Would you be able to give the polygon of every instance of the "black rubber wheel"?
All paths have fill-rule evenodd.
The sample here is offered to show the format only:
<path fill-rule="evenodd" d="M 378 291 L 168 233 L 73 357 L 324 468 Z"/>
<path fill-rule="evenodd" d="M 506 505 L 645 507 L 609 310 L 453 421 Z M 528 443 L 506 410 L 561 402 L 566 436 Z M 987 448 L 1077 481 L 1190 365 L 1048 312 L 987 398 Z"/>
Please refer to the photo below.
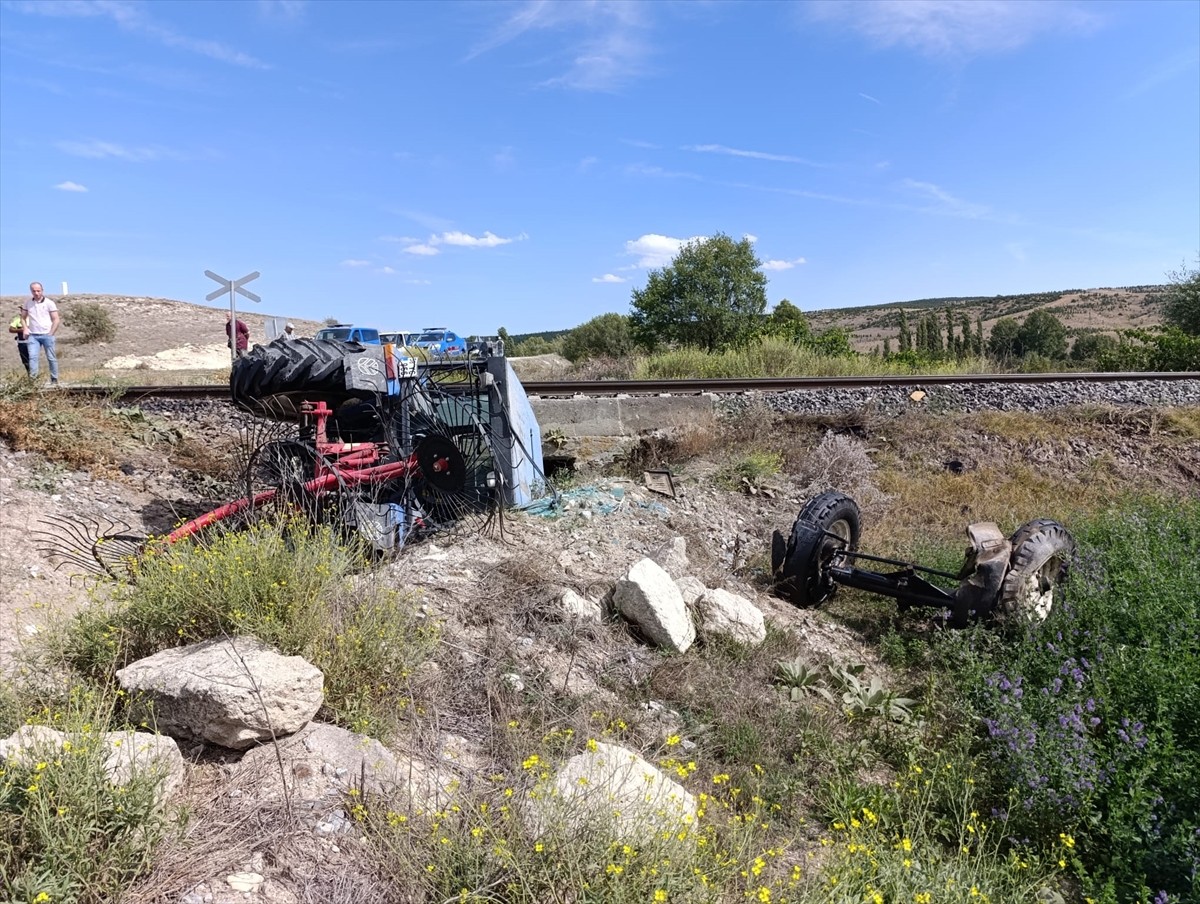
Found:
<path fill-rule="evenodd" d="M 265 345 L 259 345 L 234 363 L 230 379 L 231 396 L 236 405 L 258 411 L 264 408 L 267 400 L 277 396 L 301 394 L 314 401 L 319 399 L 334 400 L 345 399 L 354 395 L 346 390 L 345 374 L 351 357 L 367 350 L 365 346 L 353 343 L 309 339 L 277 340 Z"/>
<path fill-rule="evenodd" d="M 828 570 L 833 554 L 840 549 L 856 550 L 860 536 L 861 518 L 859 508 L 852 498 L 837 491 L 827 491 L 816 496 L 806 504 L 793 525 L 790 537 L 785 541 L 777 530 L 772 545 L 772 566 L 776 581 L 775 593 L 799 606 L 819 605 L 833 595 L 837 587 Z"/>
<path fill-rule="evenodd" d="M 1067 578 L 1071 561 L 1075 553 L 1076 545 L 1072 535 L 1058 522 L 1048 519 L 1035 519 L 1020 527 L 1011 538 L 1012 550 L 1009 567 L 1004 579 L 998 601 L 998 611 L 1002 616 L 1023 618 L 1032 622 L 1043 622 L 1053 608 L 1055 588 Z"/>

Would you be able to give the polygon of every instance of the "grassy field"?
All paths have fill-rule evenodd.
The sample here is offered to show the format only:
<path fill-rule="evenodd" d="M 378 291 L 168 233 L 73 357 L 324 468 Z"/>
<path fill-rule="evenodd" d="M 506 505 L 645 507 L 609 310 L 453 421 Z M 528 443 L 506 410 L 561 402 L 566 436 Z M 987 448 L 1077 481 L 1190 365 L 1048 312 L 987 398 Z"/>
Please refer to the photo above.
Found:
<path fill-rule="evenodd" d="M 1127 472 L 1110 461 L 1032 467 L 1023 451 L 1122 432 L 1168 451 L 1200 443 L 1200 415 L 1186 409 L 1151 413 L 994 413 L 847 425 L 831 440 L 829 421 L 730 422 L 667 453 L 678 475 L 704 462 L 718 486 L 809 480 L 814 468 L 887 496 L 892 516 L 872 543 L 950 572 L 962 561 L 960 531 L 966 512 L 984 511 L 1007 526 L 1051 513 L 1073 531 L 1080 549 L 1060 601 L 1045 624 L 980 625 L 952 632 L 919 610 L 901 615 L 890 601 L 842 590 L 806 629 L 856 637 L 855 645 L 819 652 L 797 627 L 774 623 L 759 648 L 710 641 L 677 656 L 659 655 L 637 679 L 610 678 L 595 699 L 538 686 L 454 715 L 485 739 L 493 768 L 434 808 L 352 792 L 343 805 L 363 839 L 352 862 L 365 876 L 355 900 L 434 902 L 794 902 L 804 904 L 1067 901 L 1071 904 L 1172 904 L 1200 899 L 1200 596 L 1200 499 Z M 0 889 L 5 900 L 32 902 L 145 900 L 165 845 L 177 847 L 186 811 L 155 809 L 152 783 L 117 792 L 104 777 L 94 743 L 98 731 L 128 726 L 128 705 L 112 679 L 121 663 L 156 650 L 227 633 L 251 633 L 319 665 L 327 677 L 325 720 L 386 739 L 453 709 L 451 685 L 411 680 L 431 662 L 458 682 L 463 644 L 419 612 L 420 595 L 375 580 L 360 551 L 330 529 L 266 521 L 248 531 L 210 534 L 143 560 L 133 581 L 99 583 L 92 607 L 44 632 L 31 672 L 59 675 L 57 682 L 0 682 L 0 738 L 26 723 L 68 731 L 76 755 L 3 763 L 0 781 Z M 611 742 L 638 749 L 699 802 L 695 820 L 635 844 L 571 815 L 531 833 L 526 808 L 549 794 L 555 767 L 573 755 Z M 129 417 L 102 408 L 81 409 L 11 384 L 4 389 L 0 431 L 8 443 L 52 457 L 79 455 L 74 437 L 89 431 L 99 452 L 128 441 Z M 513 563 L 487 616 L 488 634 L 562 631 L 522 607 L 540 573 L 533 563 Z M 634 643 L 617 623 L 559 638 L 562 648 L 620 660 Z M 925 467 L 937 448 L 962 448 L 973 438 L 994 456 L 960 477 Z M 646 733 L 647 699 L 678 713 L 678 728 L 663 738 Z M 480 648 L 486 687 L 500 687 L 511 661 Z M 765 562 L 750 561 L 743 576 L 765 590 Z M 47 416 L 64 430 L 19 432 Z"/>

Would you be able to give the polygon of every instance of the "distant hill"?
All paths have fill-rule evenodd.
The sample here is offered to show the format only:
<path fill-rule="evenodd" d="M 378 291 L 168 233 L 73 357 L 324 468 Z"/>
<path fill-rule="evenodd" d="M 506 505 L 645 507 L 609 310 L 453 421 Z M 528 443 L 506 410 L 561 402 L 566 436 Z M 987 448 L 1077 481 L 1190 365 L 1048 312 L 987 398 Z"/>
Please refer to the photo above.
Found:
<path fill-rule="evenodd" d="M 1076 289 L 1013 295 L 955 297 L 922 299 L 878 305 L 821 310 L 805 313 L 813 329 L 818 332 L 837 327 L 850 332 L 853 348 L 866 353 L 890 337 L 896 347 L 900 310 L 908 312 L 910 326 L 915 324 L 915 317 L 931 310 L 940 312 L 948 308 L 956 314 L 966 313 L 973 323 L 982 317 L 985 333 L 1003 316 L 1020 320 L 1036 309 L 1048 310 L 1061 320 L 1073 336 L 1102 332 L 1113 333 L 1118 330 L 1156 326 L 1162 324 L 1164 296 L 1169 286 L 1155 285 L 1117 288 Z"/>

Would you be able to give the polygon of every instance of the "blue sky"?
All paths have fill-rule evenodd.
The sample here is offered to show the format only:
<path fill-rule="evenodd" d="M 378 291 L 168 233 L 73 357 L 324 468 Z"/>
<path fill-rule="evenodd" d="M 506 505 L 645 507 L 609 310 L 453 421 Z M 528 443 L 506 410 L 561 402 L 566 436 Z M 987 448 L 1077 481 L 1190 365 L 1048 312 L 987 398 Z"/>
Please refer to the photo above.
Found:
<path fill-rule="evenodd" d="M 302 2 L 60 2 L 0 2 L 0 293 L 24 294 L 33 278 L 58 291 L 132 294 L 199 302 L 215 287 L 203 270 L 234 278 L 259 270 L 260 312 L 410 330 L 437 322 L 466 333 L 569 328 L 607 311 L 625 312 L 649 269 L 667 265 L 683 240 L 720 233 L 753 236 L 772 304 L 786 297 L 804 310 L 925 298 L 1155 283 L 1200 252 L 1200 2 L 901 1 L 897 2 Z"/>

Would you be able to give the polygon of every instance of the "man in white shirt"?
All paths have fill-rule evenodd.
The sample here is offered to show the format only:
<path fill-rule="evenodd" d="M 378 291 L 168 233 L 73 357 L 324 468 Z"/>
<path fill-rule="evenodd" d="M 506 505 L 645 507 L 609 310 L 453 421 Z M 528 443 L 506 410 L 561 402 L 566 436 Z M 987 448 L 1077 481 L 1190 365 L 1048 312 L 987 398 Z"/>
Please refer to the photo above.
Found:
<path fill-rule="evenodd" d="M 56 304 L 44 296 L 43 288 L 40 283 L 33 281 L 30 285 L 31 299 L 22 306 L 21 312 L 24 322 L 25 332 L 29 353 L 29 376 L 36 380 L 39 374 L 40 350 L 45 350 L 50 373 L 50 385 L 58 385 L 58 364 L 56 354 L 56 334 L 61 322 Z"/>

